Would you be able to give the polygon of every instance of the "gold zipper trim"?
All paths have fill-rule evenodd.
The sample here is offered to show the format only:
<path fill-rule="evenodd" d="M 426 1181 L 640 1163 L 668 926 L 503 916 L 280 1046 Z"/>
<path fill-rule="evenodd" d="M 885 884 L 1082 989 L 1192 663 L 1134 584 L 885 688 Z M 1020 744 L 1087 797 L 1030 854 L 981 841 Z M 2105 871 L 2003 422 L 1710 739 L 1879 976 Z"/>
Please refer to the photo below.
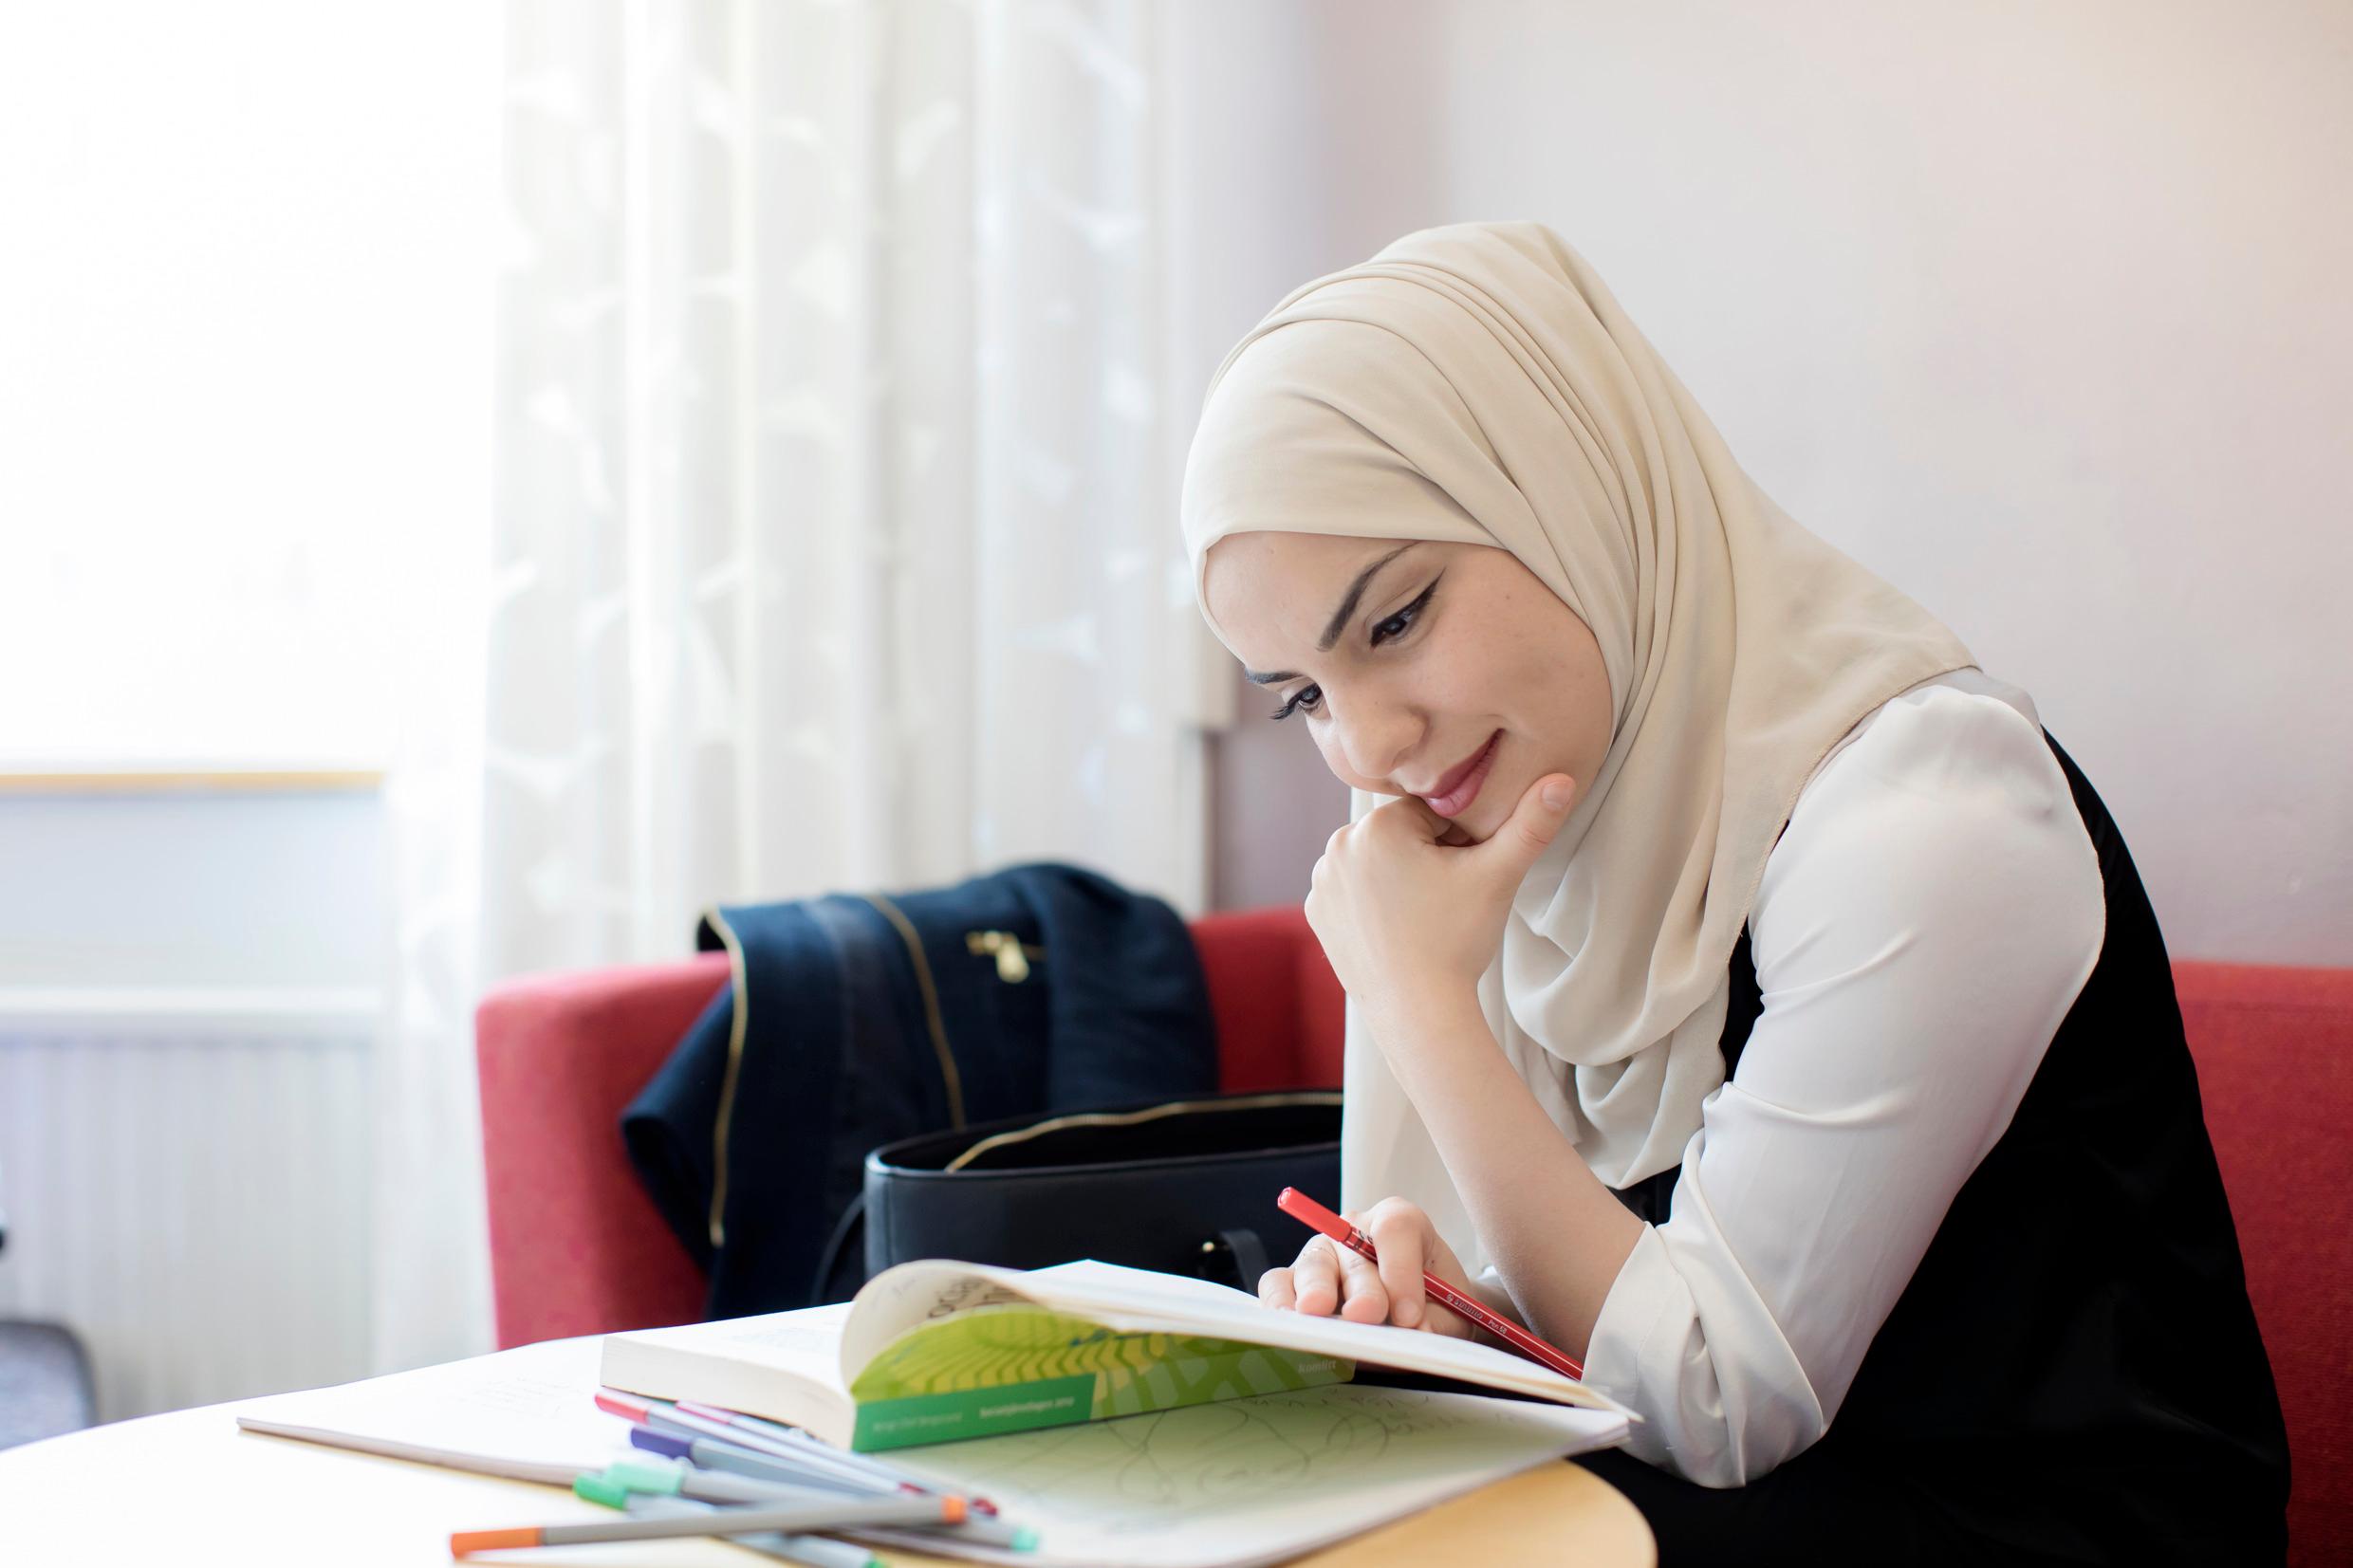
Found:
<path fill-rule="evenodd" d="M 1134 1125 L 1192 1110 L 1209 1108 L 1244 1110 L 1285 1105 L 1338 1105 L 1343 1100 L 1340 1090 L 1273 1093 L 1237 1098 L 1170 1102 L 1138 1111 L 1120 1113 L 1081 1113 L 1054 1117 L 1024 1128 L 992 1134 L 973 1145 L 942 1168 L 944 1172 L 955 1172 L 982 1154 L 995 1149 L 1016 1145 L 1066 1127 Z"/>
<path fill-rule="evenodd" d="M 1031 972 L 1030 960 L 1045 958 L 1044 947 L 1020 942 L 1015 933 L 1002 931 L 986 930 L 967 932 L 965 940 L 968 951 L 976 956 L 992 956 L 1000 980 L 1008 984 L 1018 984 L 1027 980 Z"/>
<path fill-rule="evenodd" d="M 942 1072 L 953 1130 L 966 1126 L 966 1121 L 960 1076 L 946 1037 L 935 984 L 918 933 L 894 903 L 882 895 L 870 894 L 862 895 L 889 920 L 901 936 L 910 955 L 923 1002 L 927 1027 Z"/>
<path fill-rule="evenodd" d="M 733 1105 L 745 1045 L 748 1018 L 748 991 L 745 961 L 738 939 L 716 906 L 704 911 L 703 919 L 718 933 L 729 958 L 732 997 L 732 1012 L 727 1059 L 713 1135 L 713 1185 L 708 1222 L 709 1244 L 716 1250 L 724 1245 L 724 1212 L 728 1183 L 728 1152 Z"/>

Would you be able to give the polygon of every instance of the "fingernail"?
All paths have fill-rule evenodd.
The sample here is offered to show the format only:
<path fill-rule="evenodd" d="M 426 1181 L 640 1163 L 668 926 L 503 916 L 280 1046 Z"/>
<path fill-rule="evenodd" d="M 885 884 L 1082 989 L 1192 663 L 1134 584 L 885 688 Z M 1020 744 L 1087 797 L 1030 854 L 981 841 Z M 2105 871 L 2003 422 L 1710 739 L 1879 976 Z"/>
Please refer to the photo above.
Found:
<path fill-rule="evenodd" d="M 1568 803 L 1573 791 L 1573 783 L 1564 780 L 1549 782 L 1543 787 L 1542 800 L 1547 808 L 1553 810 L 1564 809 Z"/>

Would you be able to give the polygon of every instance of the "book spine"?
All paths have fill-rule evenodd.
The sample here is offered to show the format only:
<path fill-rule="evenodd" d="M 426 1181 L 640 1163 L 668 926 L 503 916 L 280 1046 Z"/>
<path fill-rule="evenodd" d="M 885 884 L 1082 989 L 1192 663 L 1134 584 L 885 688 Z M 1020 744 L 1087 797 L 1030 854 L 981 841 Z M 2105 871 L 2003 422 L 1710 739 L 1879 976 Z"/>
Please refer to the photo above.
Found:
<path fill-rule="evenodd" d="M 1191 1352 L 1135 1364 L 1110 1364 L 1089 1374 L 1011 1382 L 989 1388 L 936 1392 L 860 1402 L 851 1446 L 864 1451 L 959 1440 L 1150 1412 L 1344 1381 L 1354 1374 L 1353 1361 L 1230 1342 L 1189 1340 Z"/>
<path fill-rule="evenodd" d="M 1007 1384 L 991 1388 L 935 1393 L 863 1402 L 858 1405 L 851 1447 L 863 1452 L 1008 1433 L 1083 1422 L 1094 1418 L 1098 1375 L 1085 1374 Z"/>

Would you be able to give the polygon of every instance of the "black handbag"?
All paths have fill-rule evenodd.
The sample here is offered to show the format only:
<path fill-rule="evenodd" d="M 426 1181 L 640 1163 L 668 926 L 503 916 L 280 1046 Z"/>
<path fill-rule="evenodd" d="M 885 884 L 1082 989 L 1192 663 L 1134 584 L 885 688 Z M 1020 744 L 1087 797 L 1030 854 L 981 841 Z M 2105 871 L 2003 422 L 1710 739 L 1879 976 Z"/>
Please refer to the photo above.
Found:
<path fill-rule="evenodd" d="M 865 1158 L 862 1200 L 866 1277 L 899 1263 L 932 1257 L 1028 1269 L 1083 1258 L 1209 1279 L 1252 1291 L 1265 1269 L 1293 1257 L 1309 1233 L 1273 1206 L 1285 1185 L 1336 1203 L 1340 1172 L 1341 1091 L 1306 1090 L 1227 1095 L 1010 1120 L 906 1139 L 876 1149 Z M 836 1231 L 836 1247 L 846 1246 L 850 1221 Z"/>

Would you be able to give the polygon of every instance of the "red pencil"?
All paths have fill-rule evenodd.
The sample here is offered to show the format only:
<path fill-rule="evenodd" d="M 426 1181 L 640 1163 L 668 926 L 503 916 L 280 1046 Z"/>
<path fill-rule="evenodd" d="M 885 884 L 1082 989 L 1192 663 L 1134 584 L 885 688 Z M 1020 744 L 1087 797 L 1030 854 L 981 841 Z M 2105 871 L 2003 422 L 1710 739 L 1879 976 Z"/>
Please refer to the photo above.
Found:
<path fill-rule="evenodd" d="M 1427 1295 L 1461 1316 L 1501 1337 L 1524 1355 L 1574 1379 L 1583 1379 L 1582 1363 L 1497 1314 L 1425 1269 L 1422 1278 Z M 1379 1261 L 1376 1248 L 1362 1230 L 1295 1189 L 1286 1187 L 1276 1200 L 1278 1208 L 1342 1245 L 1347 1246 L 1368 1260 Z"/>

